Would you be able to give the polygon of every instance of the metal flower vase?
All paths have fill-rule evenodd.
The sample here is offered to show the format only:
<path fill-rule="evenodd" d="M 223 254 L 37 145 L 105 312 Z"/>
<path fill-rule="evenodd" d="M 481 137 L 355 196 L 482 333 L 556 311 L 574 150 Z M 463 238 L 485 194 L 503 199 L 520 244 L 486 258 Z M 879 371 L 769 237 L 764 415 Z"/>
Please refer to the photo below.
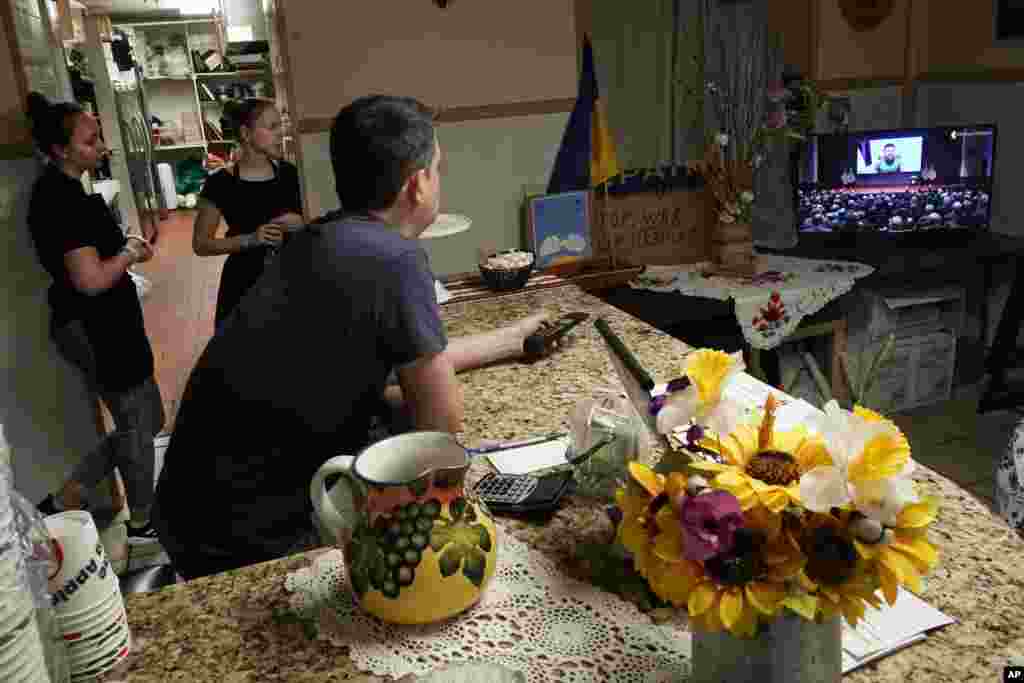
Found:
<path fill-rule="evenodd" d="M 753 638 L 739 638 L 726 631 L 710 632 L 694 628 L 692 634 L 692 683 L 839 683 L 842 675 L 841 654 L 841 624 L 838 616 L 820 623 L 809 621 L 793 614 L 787 614 L 761 626 L 760 632 Z"/>

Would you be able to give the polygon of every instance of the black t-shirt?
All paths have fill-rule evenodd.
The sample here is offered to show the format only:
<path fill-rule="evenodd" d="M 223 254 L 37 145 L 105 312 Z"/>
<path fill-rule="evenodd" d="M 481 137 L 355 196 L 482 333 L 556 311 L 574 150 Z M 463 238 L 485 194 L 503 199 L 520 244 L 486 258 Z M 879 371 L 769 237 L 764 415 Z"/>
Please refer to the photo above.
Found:
<path fill-rule="evenodd" d="M 103 391 L 118 393 L 135 387 L 154 374 L 153 355 L 145 330 L 141 306 L 131 277 L 126 273 L 109 289 L 95 295 L 87 295 L 75 289 L 63 260 L 66 253 L 84 247 L 94 247 L 102 261 L 114 257 L 126 243 L 126 237 L 100 194 L 87 195 L 80 181 L 68 176 L 54 165 L 48 165 L 33 187 L 28 216 L 29 227 L 40 262 L 53 279 L 48 295 L 54 324 L 61 327 L 76 319 L 82 322 L 96 361 L 97 379 Z"/>
<path fill-rule="evenodd" d="M 274 162 L 274 178 L 258 181 L 245 180 L 240 177 L 237 168 L 219 170 L 206 179 L 200 196 L 217 207 L 228 226 L 227 237 L 254 233 L 259 227 L 288 212 L 302 214 L 299 179 L 296 167 L 286 161 Z M 252 286 L 263 272 L 266 248 L 255 248 L 231 254 L 225 263 L 222 274 L 214 320 L 219 324 L 230 314 L 246 291 Z"/>
<path fill-rule="evenodd" d="M 241 552 L 282 553 L 297 530 L 309 527 L 309 483 L 320 465 L 334 455 L 354 452 L 366 445 L 370 416 L 377 408 L 388 374 L 395 368 L 443 350 L 448 344 L 436 299 L 433 276 L 423 247 L 377 224 L 339 219 L 296 234 L 206 348 L 191 376 L 182 401 L 158 489 L 162 512 L 174 534 Z"/>

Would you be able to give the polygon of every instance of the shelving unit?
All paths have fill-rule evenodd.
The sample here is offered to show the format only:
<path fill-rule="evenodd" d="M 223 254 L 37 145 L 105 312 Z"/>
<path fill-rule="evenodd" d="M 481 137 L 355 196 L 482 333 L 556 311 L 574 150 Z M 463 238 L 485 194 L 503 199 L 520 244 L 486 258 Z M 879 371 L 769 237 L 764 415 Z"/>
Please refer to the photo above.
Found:
<path fill-rule="evenodd" d="M 149 114 L 168 124 L 160 132 L 160 140 L 168 140 L 168 144 L 154 144 L 153 154 L 165 156 L 202 149 L 204 154 L 212 144 L 221 150 L 237 143 L 233 140 L 216 140 L 209 137 L 205 121 L 209 121 L 219 128 L 222 109 L 220 101 L 209 99 L 200 92 L 203 85 L 210 82 L 209 90 L 218 90 L 230 79 L 241 82 L 263 81 L 269 89 L 273 90 L 273 77 L 270 68 L 233 71 L 196 72 L 192 53 L 214 50 L 223 56 L 226 52 L 223 28 L 220 18 L 206 18 L 163 22 L 143 22 L 118 24 L 114 27 L 124 31 L 132 45 L 136 60 L 140 63 L 144 75 L 140 83 L 121 83 L 123 89 L 143 88 Z M 150 49 L 164 46 L 164 56 L 156 58 Z"/>

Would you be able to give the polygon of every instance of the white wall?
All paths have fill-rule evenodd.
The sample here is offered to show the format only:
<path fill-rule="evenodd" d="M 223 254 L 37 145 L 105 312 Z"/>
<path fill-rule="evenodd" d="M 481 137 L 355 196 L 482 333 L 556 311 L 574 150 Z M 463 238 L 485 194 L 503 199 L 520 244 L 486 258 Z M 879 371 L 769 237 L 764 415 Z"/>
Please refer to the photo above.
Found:
<path fill-rule="evenodd" d="M 48 337 L 49 310 L 46 299 L 49 277 L 38 263 L 26 222 L 28 199 L 38 166 L 34 159 L 0 162 L 0 310 L 4 311 L 0 319 L 0 422 L 11 445 L 16 488 L 31 500 L 36 501 L 58 486 L 85 449 L 92 448 L 98 441 L 90 400 L 83 384 L 73 369 L 59 357 Z"/>
<path fill-rule="evenodd" d="M 438 276 L 476 270 L 476 246 L 500 249 L 527 246 L 519 216 L 525 192 L 546 188 L 555 156 L 568 120 L 568 113 L 560 113 L 457 123 L 439 124 L 438 134 L 447 169 L 442 184 L 441 211 L 466 215 L 472 219 L 473 225 L 469 232 L 425 242 L 433 269 Z M 304 188 L 315 216 L 338 207 L 329 151 L 329 132 L 302 136 L 302 156 L 304 168 Z"/>

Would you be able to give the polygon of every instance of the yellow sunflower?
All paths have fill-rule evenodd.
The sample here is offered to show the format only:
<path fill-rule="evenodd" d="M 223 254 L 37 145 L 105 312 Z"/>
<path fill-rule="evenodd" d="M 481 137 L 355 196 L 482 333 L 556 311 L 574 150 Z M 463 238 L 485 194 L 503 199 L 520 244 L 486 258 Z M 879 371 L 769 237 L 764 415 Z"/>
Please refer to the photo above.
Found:
<path fill-rule="evenodd" d="M 701 571 L 697 564 L 684 559 L 681 552 L 682 530 L 678 518 L 669 502 L 686 490 L 687 478 L 682 472 L 673 472 L 667 477 L 657 473 L 644 464 L 634 462 L 629 464 L 630 480 L 616 492 L 616 502 L 623 515 L 618 531 L 618 540 L 632 555 L 636 571 L 648 581 L 651 588 L 660 598 L 678 606 L 685 604 L 689 594 Z"/>
<path fill-rule="evenodd" d="M 799 585 L 813 601 L 807 599 L 807 607 L 813 606 L 813 611 L 803 615 L 812 620 L 817 614 L 826 620 L 841 613 L 850 625 L 855 626 L 864 615 L 866 603 L 878 607 L 881 603 L 876 594 L 878 586 L 877 577 L 871 570 L 870 563 L 859 556 L 848 528 L 851 513 L 844 511 L 838 516 L 811 513 L 805 516 L 801 536 L 808 561 L 799 574 Z"/>
<path fill-rule="evenodd" d="M 715 435 L 701 440 L 701 446 L 721 456 L 725 464 L 698 460 L 691 464 L 693 468 L 713 475 L 713 485 L 735 495 L 745 511 L 759 504 L 778 514 L 792 503 L 800 504 L 799 484 L 801 476 L 816 467 L 832 463 L 824 441 L 801 426 L 783 431 L 774 429 L 776 401 L 770 394 L 765 406 L 764 416 L 760 424 L 741 424 L 723 440 Z"/>
<path fill-rule="evenodd" d="M 780 517 L 759 506 L 744 512 L 746 527 L 759 533 L 763 542 L 751 553 L 735 553 L 729 558 L 718 558 L 703 563 L 703 573 L 691 591 L 687 606 L 691 620 L 697 628 L 712 631 L 727 630 L 737 637 L 751 637 L 755 635 L 758 623 L 775 617 L 781 609 L 792 601 L 789 583 L 797 578 L 805 562 L 799 547 L 788 530 L 782 528 Z"/>
<path fill-rule="evenodd" d="M 868 544 L 855 540 L 854 546 L 861 557 L 874 563 L 884 596 L 891 606 L 896 600 L 899 586 L 903 585 L 915 593 L 921 592 L 921 577 L 931 571 L 938 563 L 938 549 L 927 540 L 927 527 L 937 518 L 938 504 L 934 498 L 926 497 L 920 502 L 906 506 L 897 516 L 891 537 L 876 544 Z"/>

